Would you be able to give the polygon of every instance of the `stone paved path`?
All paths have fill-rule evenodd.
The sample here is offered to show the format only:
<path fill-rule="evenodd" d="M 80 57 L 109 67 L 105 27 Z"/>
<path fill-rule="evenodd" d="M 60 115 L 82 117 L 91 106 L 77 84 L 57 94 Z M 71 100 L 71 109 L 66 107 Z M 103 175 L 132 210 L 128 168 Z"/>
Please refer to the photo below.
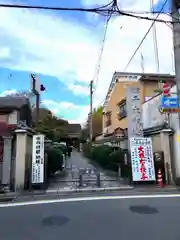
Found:
<path fill-rule="evenodd" d="M 75 189 L 79 187 L 79 170 L 82 169 L 88 168 L 89 169 L 97 169 L 89 162 L 90 161 L 81 154 L 83 153 L 80 153 L 75 150 L 74 149 L 71 156 L 67 161 L 66 168 L 63 172 L 57 173 L 55 177 L 52 179 L 48 189 L 52 190 L 53 189 Z M 100 169 L 97 170 L 100 172 L 101 186 L 101 187 L 105 188 L 106 187 L 117 187 L 126 186 L 123 180 L 118 177 L 117 178 L 117 174 Z M 94 182 L 83 187 L 97 187 L 97 186 Z"/>

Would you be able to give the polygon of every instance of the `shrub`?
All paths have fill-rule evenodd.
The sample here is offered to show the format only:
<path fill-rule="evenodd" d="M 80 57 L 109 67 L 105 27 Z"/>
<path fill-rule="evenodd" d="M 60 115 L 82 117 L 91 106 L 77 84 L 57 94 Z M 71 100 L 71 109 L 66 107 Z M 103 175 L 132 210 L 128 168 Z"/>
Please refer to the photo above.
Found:
<path fill-rule="evenodd" d="M 48 156 L 47 171 L 47 175 L 48 177 L 53 174 L 57 171 L 62 170 L 63 160 L 63 154 L 61 150 L 58 148 L 50 147 L 45 150 L 45 152 L 46 152 Z"/>
<path fill-rule="evenodd" d="M 123 164 L 124 159 L 124 155 L 123 151 L 119 148 L 118 149 L 113 151 L 109 156 L 109 164 L 108 168 L 114 171 L 118 171 L 119 164 L 121 167 Z"/>
<path fill-rule="evenodd" d="M 92 158 L 92 148 L 91 144 L 87 143 L 83 144 L 83 145 L 82 149 L 85 157 Z"/>
<path fill-rule="evenodd" d="M 111 147 L 107 145 L 96 146 L 92 146 L 89 144 L 84 144 L 83 147 L 83 151 L 85 156 L 92 159 L 93 160 L 97 163 L 104 168 L 112 170 L 117 172 L 120 164 L 122 177 L 128 177 L 131 172 L 130 165 L 124 164 L 124 154 L 127 153 L 127 150 L 123 150 L 119 148 Z"/>
<path fill-rule="evenodd" d="M 63 154 L 67 155 L 68 151 L 67 146 L 66 146 L 62 144 L 61 143 L 58 147 L 62 152 Z"/>
<path fill-rule="evenodd" d="M 96 146 L 92 148 L 92 155 L 91 153 L 92 159 L 93 159 L 100 165 L 105 168 L 107 168 L 109 163 L 109 156 L 111 152 L 112 154 L 112 148 L 106 145 L 102 145 L 100 146 Z"/>

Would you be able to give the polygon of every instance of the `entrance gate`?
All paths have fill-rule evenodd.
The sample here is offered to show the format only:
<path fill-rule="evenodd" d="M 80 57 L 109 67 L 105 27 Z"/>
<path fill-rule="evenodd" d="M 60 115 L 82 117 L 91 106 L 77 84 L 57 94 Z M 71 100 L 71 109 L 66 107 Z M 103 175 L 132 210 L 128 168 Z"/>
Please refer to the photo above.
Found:
<path fill-rule="evenodd" d="M 52 188 L 55 189 L 57 188 L 57 191 L 59 191 L 67 189 L 80 191 L 86 188 L 90 189 L 97 188 L 105 189 L 110 188 L 116 188 L 125 185 L 124 179 L 122 179 L 119 175 L 118 177 L 118 173 L 114 173 L 111 175 L 112 173 L 108 173 L 100 171 L 97 169 L 92 167 L 88 168 L 79 168 L 74 165 L 70 165 L 72 166 L 63 170 L 65 173 L 63 178 L 63 176 L 62 172 L 58 173 L 57 173 L 56 177 L 52 180 Z M 50 190 L 51 188 L 51 183 L 49 186 Z"/>

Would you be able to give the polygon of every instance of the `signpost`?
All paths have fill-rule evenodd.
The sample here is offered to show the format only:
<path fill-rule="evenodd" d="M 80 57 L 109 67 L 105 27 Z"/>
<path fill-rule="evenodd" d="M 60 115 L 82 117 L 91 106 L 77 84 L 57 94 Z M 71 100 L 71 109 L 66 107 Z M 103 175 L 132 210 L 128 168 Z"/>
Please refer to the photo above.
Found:
<path fill-rule="evenodd" d="M 128 136 L 129 140 L 131 137 L 143 136 L 143 127 L 141 119 L 141 107 L 140 92 L 140 88 L 136 87 L 128 87 L 127 90 L 127 107 L 128 125 Z"/>
<path fill-rule="evenodd" d="M 131 151 L 131 153 L 132 173 L 133 181 L 154 181 L 156 180 L 155 175 L 155 171 L 153 155 L 152 146 L 152 142 L 151 138 L 147 138 L 141 137 L 143 138 L 138 137 L 130 139 Z"/>
<path fill-rule="evenodd" d="M 128 131 L 129 147 L 128 145 L 130 155 L 131 155 L 132 177 L 133 182 L 142 181 L 155 181 L 154 164 L 152 150 L 152 142 L 150 138 L 147 138 L 143 137 L 143 127 L 141 113 L 141 107 L 142 109 L 141 103 L 140 92 L 140 88 L 136 87 L 128 87 L 127 90 L 127 104 L 128 126 Z"/>
<path fill-rule="evenodd" d="M 32 174 L 31 183 L 36 185 L 39 184 L 43 184 L 44 182 L 44 135 L 34 135 L 33 138 L 33 144 L 32 161 Z"/>
<path fill-rule="evenodd" d="M 168 83 L 163 83 L 162 86 L 162 96 L 161 100 L 160 113 L 175 113 L 179 112 L 179 108 L 178 97 L 173 97 L 171 91 L 171 85 Z"/>
<path fill-rule="evenodd" d="M 170 93 L 171 89 L 171 85 L 168 83 L 163 83 L 162 86 L 162 91 L 164 96 L 171 96 L 171 91 Z"/>
<path fill-rule="evenodd" d="M 178 98 L 176 97 L 162 97 L 161 101 L 162 99 L 162 107 L 165 108 L 178 108 Z"/>
<path fill-rule="evenodd" d="M 161 107 L 163 112 L 178 112 L 179 107 L 178 104 L 179 106 L 178 102 L 178 98 L 176 97 L 169 97 L 163 96 L 161 99 Z"/>

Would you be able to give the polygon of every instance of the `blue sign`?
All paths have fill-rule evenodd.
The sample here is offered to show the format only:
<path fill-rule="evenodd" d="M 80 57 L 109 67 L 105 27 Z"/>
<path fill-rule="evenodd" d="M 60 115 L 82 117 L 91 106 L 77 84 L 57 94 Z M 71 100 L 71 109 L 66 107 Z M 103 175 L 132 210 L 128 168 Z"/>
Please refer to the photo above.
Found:
<path fill-rule="evenodd" d="M 174 108 L 176 109 L 179 108 L 178 99 L 177 97 L 169 97 L 163 96 L 161 100 L 161 107 L 165 109 Z"/>

